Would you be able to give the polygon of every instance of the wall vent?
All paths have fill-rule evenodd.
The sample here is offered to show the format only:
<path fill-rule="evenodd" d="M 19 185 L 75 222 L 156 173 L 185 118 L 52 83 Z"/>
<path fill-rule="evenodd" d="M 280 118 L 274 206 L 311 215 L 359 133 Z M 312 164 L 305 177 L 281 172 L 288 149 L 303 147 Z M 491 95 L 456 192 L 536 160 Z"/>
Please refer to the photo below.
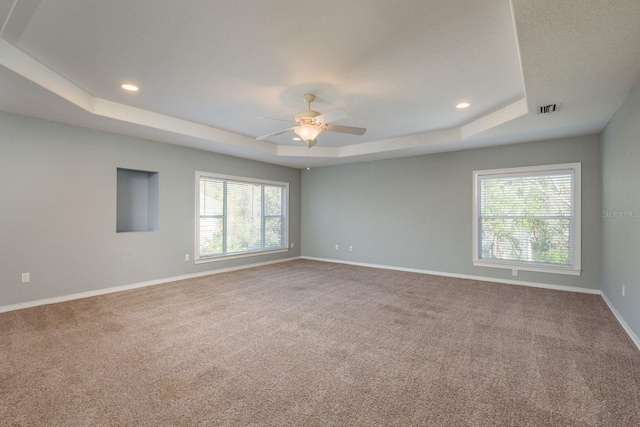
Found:
<path fill-rule="evenodd" d="M 555 112 L 559 110 L 560 103 L 555 103 L 557 104 L 552 104 L 541 106 L 538 107 L 538 114 L 550 114 Z"/>

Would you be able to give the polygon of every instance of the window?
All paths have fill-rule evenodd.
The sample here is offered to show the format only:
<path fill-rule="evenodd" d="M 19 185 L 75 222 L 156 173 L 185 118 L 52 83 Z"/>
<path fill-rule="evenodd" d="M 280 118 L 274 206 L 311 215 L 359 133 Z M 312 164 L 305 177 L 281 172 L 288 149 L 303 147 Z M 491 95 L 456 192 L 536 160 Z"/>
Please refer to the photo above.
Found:
<path fill-rule="evenodd" d="M 580 258 L 581 239 L 580 210 L 580 163 L 565 164 L 493 170 L 474 171 L 473 236 L 473 263 L 477 266 L 504 268 L 578 275 L 581 271 Z"/>
<path fill-rule="evenodd" d="M 286 251 L 288 247 L 288 183 L 268 181 L 196 172 L 196 199 L 196 261 L 203 262 L 224 258 L 253 255 L 260 253 L 276 251 Z"/>

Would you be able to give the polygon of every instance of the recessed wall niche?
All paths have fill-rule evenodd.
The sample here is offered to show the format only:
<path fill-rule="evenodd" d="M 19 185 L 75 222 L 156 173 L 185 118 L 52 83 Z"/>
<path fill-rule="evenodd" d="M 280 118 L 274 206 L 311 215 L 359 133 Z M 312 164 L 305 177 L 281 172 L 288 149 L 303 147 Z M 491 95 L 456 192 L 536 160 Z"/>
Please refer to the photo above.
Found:
<path fill-rule="evenodd" d="M 117 168 L 117 215 L 116 232 L 133 232 L 158 231 L 159 189 L 159 176 L 158 172 L 136 170 L 120 168 Z"/>

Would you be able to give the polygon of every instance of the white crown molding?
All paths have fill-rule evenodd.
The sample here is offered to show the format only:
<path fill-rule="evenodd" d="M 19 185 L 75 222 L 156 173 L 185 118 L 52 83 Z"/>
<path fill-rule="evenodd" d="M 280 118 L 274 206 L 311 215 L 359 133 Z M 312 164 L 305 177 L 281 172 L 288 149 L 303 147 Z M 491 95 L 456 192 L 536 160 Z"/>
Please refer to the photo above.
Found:
<path fill-rule="evenodd" d="M 0 39 L 0 64 L 10 70 L 29 80 L 73 104 L 89 112 L 93 113 L 95 102 L 95 98 L 68 80 L 59 75 L 49 68 L 32 57 L 26 54 L 5 40 Z"/>
<path fill-rule="evenodd" d="M 492 113 L 486 115 L 460 128 L 461 134 L 461 138 L 464 139 L 471 137 L 498 126 L 525 115 L 528 114 L 529 110 L 526 97 L 519 100 L 511 104 Z"/>

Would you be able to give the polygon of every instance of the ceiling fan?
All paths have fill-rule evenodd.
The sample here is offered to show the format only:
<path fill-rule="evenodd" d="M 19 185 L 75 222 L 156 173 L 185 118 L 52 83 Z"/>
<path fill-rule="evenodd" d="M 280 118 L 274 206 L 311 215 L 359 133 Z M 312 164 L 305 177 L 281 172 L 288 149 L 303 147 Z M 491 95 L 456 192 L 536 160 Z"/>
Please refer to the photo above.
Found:
<path fill-rule="evenodd" d="M 311 103 L 317 98 L 312 94 L 305 94 L 303 98 L 307 104 L 307 110 L 303 110 L 297 113 L 294 121 L 297 125 L 290 128 L 256 138 L 258 141 L 290 131 L 294 131 L 302 140 L 306 142 L 308 149 L 317 143 L 317 136 L 324 131 L 336 132 L 357 135 L 362 135 L 366 132 L 365 128 L 337 125 L 331 123 L 333 122 L 348 117 L 348 113 L 341 109 L 337 109 L 324 114 L 311 110 Z"/>

